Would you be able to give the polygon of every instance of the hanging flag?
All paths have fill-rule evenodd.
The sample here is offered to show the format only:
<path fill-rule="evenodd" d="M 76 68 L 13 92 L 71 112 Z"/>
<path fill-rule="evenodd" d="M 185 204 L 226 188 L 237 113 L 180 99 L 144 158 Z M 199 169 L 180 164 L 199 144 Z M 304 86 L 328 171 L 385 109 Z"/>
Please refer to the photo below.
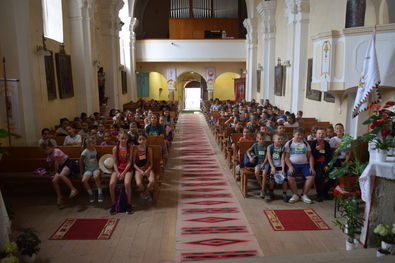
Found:
<path fill-rule="evenodd" d="M 245 90 L 246 78 L 236 78 L 238 79 L 234 79 L 234 91 L 235 101 L 238 102 L 243 101 L 241 100 L 245 99 Z"/>
<path fill-rule="evenodd" d="M 374 104 L 382 101 L 378 86 L 380 83 L 380 76 L 375 47 L 375 41 L 376 29 L 374 29 L 367 50 L 364 61 L 362 73 L 360 79 L 358 90 L 356 95 L 356 99 L 354 104 L 352 116 L 354 119 L 358 114 L 367 110 L 369 106 L 369 96 L 372 95 L 372 103 Z"/>
<path fill-rule="evenodd" d="M 17 134 L 21 134 L 20 125 L 19 100 L 18 89 L 18 80 L 14 79 L 7 79 L 7 90 L 5 87 L 5 83 L 4 79 L 0 79 L 0 109 L 2 122 L 0 125 L 1 128 L 7 129 L 9 126 L 9 132 Z"/>

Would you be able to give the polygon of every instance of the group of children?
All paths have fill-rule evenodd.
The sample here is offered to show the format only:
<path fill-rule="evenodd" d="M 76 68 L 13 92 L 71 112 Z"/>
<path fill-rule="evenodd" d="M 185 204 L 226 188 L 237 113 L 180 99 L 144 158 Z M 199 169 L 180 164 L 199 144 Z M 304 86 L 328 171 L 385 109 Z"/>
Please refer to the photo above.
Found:
<path fill-rule="evenodd" d="M 93 176 L 98 190 L 97 200 L 102 203 L 103 199 L 102 186 L 100 176 L 103 172 L 99 168 L 97 157 L 97 152 L 95 148 L 97 145 L 106 146 L 110 145 L 115 146 L 112 151 L 113 169 L 109 186 L 111 199 L 113 204 L 110 211 L 111 215 L 116 213 L 116 198 L 115 189 L 118 182 L 122 181 L 124 182 L 127 199 L 126 213 L 130 214 L 134 212 L 131 205 L 131 196 L 132 190 L 131 185 L 133 174 L 135 178 L 136 184 L 141 191 L 140 197 L 143 204 L 147 204 L 153 200 L 149 194 L 155 183 L 155 178 L 153 170 L 153 162 L 152 149 L 147 146 L 147 135 L 152 136 L 165 135 L 166 146 L 163 147 L 164 154 L 167 155 L 167 149 L 170 145 L 172 140 L 173 121 L 167 108 L 160 118 L 157 114 L 147 113 L 146 117 L 150 121 L 144 128 L 139 129 L 139 123 L 134 121 L 130 116 L 134 114 L 129 112 L 128 119 L 130 122 L 129 131 L 119 130 L 115 133 L 105 130 L 105 123 L 99 122 L 96 126 L 94 122 L 90 127 L 88 122 L 82 121 L 80 132 L 76 133 L 75 129 L 66 118 L 61 119 L 59 129 L 56 130 L 55 135 L 65 136 L 63 146 L 78 146 L 82 147 L 82 153 L 78 165 L 59 149 L 55 148 L 57 145 L 55 140 L 51 138 L 51 134 L 50 130 L 46 128 L 42 130 L 42 139 L 39 140 L 39 146 L 47 155 L 47 161 L 51 164 L 55 164 L 55 174 L 51 179 L 57 195 L 57 204 L 59 207 L 63 206 L 63 197 L 60 190 L 59 183 L 61 181 L 65 183 L 70 189 L 69 199 L 75 197 L 79 192 L 73 185 L 68 177 L 69 175 L 76 176 L 82 174 L 82 183 L 88 193 L 90 202 L 95 202 L 95 196 L 90 186 L 89 181 Z M 145 176 L 148 180 L 148 185 L 144 186 L 142 182 Z M 112 139 L 117 136 L 117 143 Z M 103 137 L 103 141 L 98 137 Z"/>
<path fill-rule="evenodd" d="M 286 117 L 290 124 L 296 126 L 293 131 L 293 137 L 289 139 L 285 132 L 285 124 L 279 124 L 272 127 L 274 134 L 272 139 L 267 135 L 268 131 L 268 126 L 272 125 L 270 118 L 266 125 L 258 126 L 254 125 L 256 119 L 252 117 L 248 126 L 244 128 L 239 120 L 237 115 L 230 117 L 226 123 L 234 126 L 233 133 L 244 133 L 239 141 L 256 141 L 246 152 L 249 163 L 253 165 L 256 177 L 261 186 L 260 198 L 264 198 L 268 192 L 271 200 L 276 199 L 273 190 L 275 182 L 282 184 L 283 190 L 282 198 L 284 202 L 294 203 L 300 200 L 300 199 L 306 203 L 312 203 L 312 201 L 307 195 L 313 184 L 315 184 L 317 193 L 315 201 L 322 202 L 324 199 L 331 200 L 332 196 L 328 193 L 336 181 L 328 178 L 327 182 L 323 184 L 329 172 L 329 163 L 332 159 L 333 154 L 339 154 L 339 160 L 334 166 L 340 166 L 349 161 L 349 153 L 336 151 L 344 134 L 344 128 L 341 123 L 335 124 L 335 130 L 336 136 L 334 136 L 333 127 L 329 127 L 327 130 L 314 126 L 308 138 L 306 138 L 304 129 L 295 125 L 295 117 L 291 114 Z M 298 194 L 296 179 L 297 174 L 302 174 L 306 179 L 300 197 Z M 292 196 L 289 200 L 286 193 L 288 185 L 292 192 Z M 269 178 L 269 191 L 266 190 L 266 182 Z M 256 133 L 256 140 L 251 137 L 251 133 Z M 240 156 L 240 160 L 243 160 L 243 156 Z M 312 141 L 309 144 L 306 140 Z M 239 180 L 239 173 L 236 178 Z M 234 143 L 231 147 L 235 148 Z"/>

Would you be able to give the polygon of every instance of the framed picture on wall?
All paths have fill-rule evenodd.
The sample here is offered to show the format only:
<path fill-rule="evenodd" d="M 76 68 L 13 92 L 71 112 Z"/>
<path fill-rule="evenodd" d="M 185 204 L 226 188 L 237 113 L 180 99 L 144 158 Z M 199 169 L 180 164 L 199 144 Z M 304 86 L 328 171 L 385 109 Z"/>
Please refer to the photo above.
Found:
<path fill-rule="evenodd" d="M 47 92 L 48 100 L 52 100 L 57 99 L 56 87 L 55 76 L 55 70 L 53 58 L 53 52 L 48 50 L 51 54 L 50 56 L 44 56 L 45 70 L 46 76 Z"/>
<path fill-rule="evenodd" d="M 335 97 L 327 92 L 324 92 L 324 93 L 323 97 L 324 101 L 332 103 L 336 102 L 335 101 Z"/>
<path fill-rule="evenodd" d="M 126 71 L 122 70 L 121 72 L 121 76 L 122 90 L 122 94 L 127 94 L 127 86 Z"/>
<path fill-rule="evenodd" d="M 312 71 L 313 59 L 308 59 L 307 77 L 306 86 L 306 98 L 313 100 L 320 101 L 321 101 L 321 91 L 317 90 L 313 90 L 311 89 L 312 75 Z"/>
<path fill-rule="evenodd" d="M 71 58 L 69 55 L 58 53 L 56 53 L 55 56 L 56 62 L 56 66 L 58 82 L 59 95 L 61 99 L 74 97 L 73 82 L 72 75 Z"/>
<path fill-rule="evenodd" d="M 282 64 L 277 64 L 279 65 L 275 66 L 275 83 L 274 92 L 276 96 L 283 96 L 283 88 L 284 90 L 283 83 L 283 66 L 280 65 Z"/>

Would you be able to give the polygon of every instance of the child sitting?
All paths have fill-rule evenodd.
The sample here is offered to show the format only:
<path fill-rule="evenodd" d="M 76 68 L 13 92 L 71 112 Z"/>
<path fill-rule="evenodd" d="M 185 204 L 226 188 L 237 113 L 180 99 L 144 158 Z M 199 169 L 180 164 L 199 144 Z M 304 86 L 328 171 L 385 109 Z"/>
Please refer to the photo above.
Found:
<path fill-rule="evenodd" d="M 60 120 L 60 127 L 55 131 L 54 136 L 67 136 L 67 133 L 66 128 L 69 124 L 69 120 L 67 118 L 63 118 L 61 119 Z"/>
<path fill-rule="evenodd" d="M 299 123 L 297 121 L 296 123 L 295 116 L 292 112 L 292 114 L 287 115 L 286 120 L 287 118 L 287 122 L 284 123 L 284 126 L 287 127 L 299 127 Z"/>
<path fill-rule="evenodd" d="M 302 120 L 303 115 L 303 111 L 299 110 L 297 113 L 296 120 L 296 122 L 304 122 L 303 118 Z"/>
<path fill-rule="evenodd" d="M 127 133 L 121 130 L 118 135 L 118 139 L 119 143 L 113 149 L 113 165 L 114 170 L 111 176 L 110 183 L 109 185 L 110 189 L 111 200 L 113 204 L 110 210 L 110 214 L 115 214 L 119 211 L 116 210 L 116 204 L 115 189 L 118 181 L 124 181 L 125 191 L 126 191 L 127 199 L 126 214 L 133 214 L 133 209 L 131 205 L 131 198 L 132 190 L 131 186 L 132 180 L 131 166 L 132 168 L 131 154 L 132 146 L 128 145 L 129 138 Z"/>
<path fill-rule="evenodd" d="M 324 129 L 318 127 L 316 134 L 316 140 L 312 141 L 310 144 L 312 150 L 312 154 L 315 161 L 314 168 L 316 172 L 315 183 L 317 194 L 315 201 L 322 202 L 324 198 L 328 198 L 328 192 L 334 184 L 336 180 L 334 179 L 330 179 L 329 178 L 323 189 L 323 185 L 325 174 L 329 170 L 328 164 L 332 159 L 332 151 L 329 143 L 324 140 L 326 133 Z"/>
<path fill-rule="evenodd" d="M 284 159 L 286 164 L 288 168 L 287 173 L 288 182 L 291 190 L 293 194 L 290 200 L 289 198 L 289 203 L 294 203 L 299 201 L 300 197 L 298 196 L 298 192 L 296 182 L 296 176 L 301 172 L 306 179 L 302 192 L 302 200 L 306 203 L 312 203 L 312 202 L 307 195 L 311 187 L 314 182 L 315 175 L 316 173 L 314 169 L 314 159 L 312 155 L 310 146 L 307 142 L 303 140 L 305 132 L 303 128 L 299 127 L 295 127 L 293 133 L 293 138 L 285 144 L 285 154 Z"/>
<path fill-rule="evenodd" d="M 259 127 L 260 127 L 257 119 L 254 115 L 251 119 L 250 124 L 248 127 L 252 133 L 257 133 L 259 131 Z"/>
<path fill-rule="evenodd" d="M 261 126 L 260 127 L 260 131 L 265 133 L 265 141 L 269 141 L 271 142 L 272 140 L 270 136 L 268 134 L 267 136 L 268 130 L 267 126 L 263 125 Z"/>
<path fill-rule="evenodd" d="M 97 132 L 97 136 L 103 137 L 104 135 L 105 127 L 105 123 L 103 122 L 99 122 L 98 127 L 97 125 L 98 129 Z"/>
<path fill-rule="evenodd" d="M 262 182 L 261 173 L 261 171 L 263 171 L 265 163 L 266 156 L 267 146 L 265 143 L 265 136 L 266 134 L 262 132 L 258 132 L 256 137 L 257 141 L 257 142 L 252 145 L 246 152 L 247 155 L 250 160 L 250 163 L 254 163 L 255 165 L 255 175 L 257 180 L 263 189 L 264 189 L 264 182 Z M 261 196 L 263 195 L 264 197 L 264 192 L 261 191 Z M 258 157 L 256 161 L 254 157 Z"/>
<path fill-rule="evenodd" d="M 172 131 L 171 124 L 166 124 L 165 119 L 166 121 L 166 117 L 165 116 L 161 116 L 159 120 L 159 122 L 163 127 L 165 132 L 164 137 L 167 148 L 168 149 L 170 148 L 172 140 L 173 140 L 173 135 Z"/>
<path fill-rule="evenodd" d="M 81 129 L 78 133 L 79 135 L 84 136 L 89 136 L 89 122 L 86 120 L 82 120 L 81 123 Z"/>
<path fill-rule="evenodd" d="M 38 145 L 40 146 L 43 141 L 50 140 L 53 146 L 56 147 L 57 145 L 56 141 L 53 139 L 51 139 L 51 134 L 49 129 L 47 128 L 43 128 L 41 134 L 42 134 L 42 138 L 39 140 Z"/>
<path fill-rule="evenodd" d="M 339 155 L 334 167 L 339 167 L 343 165 L 349 161 L 350 157 L 350 153 L 348 152 L 338 152 L 337 150 L 340 144 L 342 138 L 344 134 L 344 128 L 343 124 L 339 123 L 338 122 L 335 126 L 335 128 L 336 136 L 331 138 L 330 142 L 329 143 L 332 149 L 332 151 Z"/>
<path fill-rule="evenodd" d="M 116 145 L 116 141 L 115 143 L 112 139 L 112 136 L 110 131 L 105 131 L 103 137 L 103 142 L 99 145 L 103 146 Z"/>
<path fill-rule="evenodd" d="M 82 140 L 80 135 L 76 134 L 75 135 L 75 131 L 73 127 L 69 125 L 69 126 L 66 127 L 67 134 L 68 134 L 65 139 L 63 145 L 66 146 L 81 146 L 82 144 Z"/>
<path fill-rule="evenodd" d="M 96 129 L 94 125 L 93 127 L 89 129 L 89 136 L 85 138 L 83 144 L 83 148 L 86 148 L 87 139 L 90 137 L 96 138 L 95 139 L 95 145 L 99 145 L 101 144 L 101 140 L 97 135 L 98 132 L 97 127 Z"/>
<path fill-rule="evenodd" d="M 111 124 L 110 128 L 111 136 L 116 137 L 118 136 L 118 133 L 120 129 L 119 130 L 119 125 L 116 123 L 112 123 L 114 124 Z"/>
<path fill-rule="evenodd" d="M 285 165 L 284 160 L 282 157 L 284 151 L 283 142 L 283 135 L 278 133 L 273 135 L 273 144 L 267 147 L 267 151 L 268 169 L 265 169 L 263 176 L 262 189 L 261 193 L 265 193 L 264 188 L 267 174 L 269 173 L 269 195 L 271 200 L 275 200 L 274 191 L 273 191 L 275 180 L 275 176 L 279 176 L 283 180 L 282 184 L 283 192 L 282 198 L 284 202 L 288 202 L 287 191 L 288 184 L 287 182 L 287 178 L 284 178 L 285 172 Z M 281 172 L 281 175 L 277 174 Z M 270 169 L 270 174 L 269 172 Z"/>
<path fill-rule="evenodd" d="M 132 145 L 138 145 L 137 139 L 138 139 L 139 134 L 137 124 L 136 122 L 131 122 L 129 126 L 129 131 L 127 133 L 129 134 L 130 138 L 129 144 L 130 143 Z"/>
<path fill-rule="evenodd" d="M 73 128 L 79 130 L 81 129 L 81 121 L 79 117 L 75 117 L 73 123 Z"/>
<path fill-rule="evenodd" d="M 289 139 L 287 135 L 286 133 L 285 135 L 285 126 L 282 124 L 278 124 L 277 129 L 277 134 L 283 135 L 282 136 L 282 143 L 284 143 L 288 141 Z"/>
<path fill-rule="evenodd" d="M 67 176 L 71 174 L 72 175 L 78 175 L 80 172 L 79 168 L 74 161 L 73 161 L 65 154 L 59 149 L 55 148 L 49 140 L 45 140 L 40 146 L 40 149 L 46 153 L 47 157 L 47 161 L 50 166 L 54 164 L 55 175 L 51 176 L 52 180 L 53 186 L 57 195 L 57 204 L 59 208 L 63 206 L 63 198 L 59 184 L 59 181 L 63 181 L 70 189 L 70 193 L 69 198 L 75 197 L 78 193 L 78 191 L 73 185 Z"/>
<path fill-rule="evenodd" d="M 84 164 L 85 166 L 85 171 L 82 178 L 82 183 L 87 191 L 89 195 L 89 201 L 94 203 L 95 196 L 91 188 L 89 183 L 89 179 L 93 176 L 98 190 L 98 202 L 102 202 L 103 198 L 102 187 L 100 177 L 100 172 L 97 160 L 97 152 L 95 148 L 96 142 L 96 137 L 87 137 L 85 141 L 86 147 L 81 154 L 80 161 L 80 172 L 84 171 Z"/>
<path fill-rule="evenodd" d="M 326 141 L 330 141 L 333 136 L 334 138 L 334 129 L 332 125 L 328 127 L 326 131 L 327 137 L 325 139 Z"/>
<path fill-rule="evenodd" d="M 316 125 L 314 125 L 311 129 L 311 133 L 312 134 L 308 135 L 307 140 L 310 141 L 316 140 L 316 137 L 315 136 L 317 131 L 319 127 Z"/>
<path fill-rule="evenodd" d="M 132 158 L 134 165 L 136 185 L 141 191 L 140 197 L 143 204 L 147 204 L 153 200 L 150 195 L 150 191 L 153 187 L 155 183 L 155 176 L 153 170 L 153 155 L 152 150 L 147 144 L 147 135 L 141 133 L 138 138 L 138 142 L 139 144 L 133 154 L 133 158 Z M 143 176 L 146 176 L 149 182 L 146 187 L 142 184 Z"/>

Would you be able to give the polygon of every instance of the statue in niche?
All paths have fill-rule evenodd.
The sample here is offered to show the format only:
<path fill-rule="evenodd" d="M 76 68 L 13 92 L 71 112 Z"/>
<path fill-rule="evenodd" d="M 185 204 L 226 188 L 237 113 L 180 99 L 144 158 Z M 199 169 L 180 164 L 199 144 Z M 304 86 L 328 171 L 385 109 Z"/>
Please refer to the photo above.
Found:
<path fill-rule="evenodd" d="M 347 28 L 364 26 L 365 13 L 366 7 L 366 0 L 348 0 L 347 2 L 346 19 L 346 23 L 345 27 Z"/>
<path fill-rule="evenodd" d="M 99 95 L 99 103 L 102 104 L 104 103 L 105 95 L 105 74 L 103 70 L 103 67 L 100 67 L 98 71 L 98 77 Z"/>

